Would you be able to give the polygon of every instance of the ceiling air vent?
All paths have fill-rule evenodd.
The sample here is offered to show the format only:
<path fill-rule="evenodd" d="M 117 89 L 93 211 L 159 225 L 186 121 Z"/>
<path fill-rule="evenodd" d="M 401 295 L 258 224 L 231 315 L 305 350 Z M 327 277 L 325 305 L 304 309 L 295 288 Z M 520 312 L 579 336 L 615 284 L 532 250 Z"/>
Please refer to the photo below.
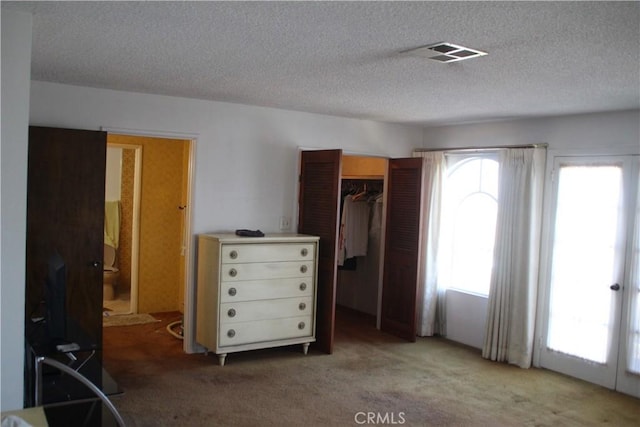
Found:
<path fill-rule="evenodd" d="M 440 62 L 446 63 L 455 62 L 487 55 L 487 53 L 481 51 L 450 43 L 442 42 L 410 50 L 404 52 L 405 54 L 421 56 Z"/>

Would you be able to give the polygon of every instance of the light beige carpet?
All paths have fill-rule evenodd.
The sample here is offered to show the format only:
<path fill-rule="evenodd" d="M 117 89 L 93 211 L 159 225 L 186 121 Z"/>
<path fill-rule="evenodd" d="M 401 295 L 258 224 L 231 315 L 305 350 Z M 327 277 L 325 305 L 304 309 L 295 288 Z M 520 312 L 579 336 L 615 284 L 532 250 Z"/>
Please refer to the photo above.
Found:
<path fill-rule="evenodd" d="M 376 330 L 371 322 L 363 322 L 337 310 L 335 353 L 326 355 L 311 348 L 308 355 L 303 355 L 301 345 L 228 354 L 225 367 L 219 366 L 216 355 L 184 354 L 181 341 L 166 332 L 166 325 L 180 318 L 180 313 L 153 313 L 162 322 L 125 328 L 107 328 L 104 333 L 104 366 L 125 393 L 112 399 L 129 427 L 220 426 L 256 427 L 336 427 L 366 425 L 469 427 L 623 427 L 640 426 L 640 400 L 543 369 L 524 369 L 483 359 L 479 351 L 438 338 L 419 338 L 416 343 L 409 343 Z"/>
<path fill-rule="evenodd" d="M 107 311 L 103 317 L 103 327 L 124 326 L 145 324 L 150 323 L 159 322 L 159 320 L 148 314 L 113 314 L 109 315 Z"/>

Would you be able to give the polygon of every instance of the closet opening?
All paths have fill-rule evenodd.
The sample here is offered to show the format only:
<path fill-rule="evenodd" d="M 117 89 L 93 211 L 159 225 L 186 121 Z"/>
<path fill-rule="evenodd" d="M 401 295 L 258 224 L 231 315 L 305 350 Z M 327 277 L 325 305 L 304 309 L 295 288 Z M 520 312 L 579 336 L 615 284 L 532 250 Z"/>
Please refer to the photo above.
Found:
<path fill-rule="evenodd" d="M 346 316 L 354 317 L 358 324 L 375 327 L 379 327 L 379 318 L 381 302 L 382 277 L 384 206 L 385 178 L 387 167 L 387 158 L 342 155 L 342 165 L 337 265 L 336 310 Z"/>

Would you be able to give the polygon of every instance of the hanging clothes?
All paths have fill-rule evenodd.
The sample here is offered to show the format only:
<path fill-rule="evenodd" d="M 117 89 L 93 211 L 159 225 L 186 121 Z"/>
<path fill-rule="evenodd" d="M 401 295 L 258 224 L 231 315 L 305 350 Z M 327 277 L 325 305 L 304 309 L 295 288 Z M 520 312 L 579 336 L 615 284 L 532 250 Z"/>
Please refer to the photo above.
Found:
<path fill-rule="evenodd" d="M 383 196 L 380 194 L 373 198 L 371 210 L 372 209 L 370 225 L 369 234 L 369 238 L 372 239 L 372 238 L 381 239 L 382 219 Z"/>
<path fill-rule="evenodd" d="M 352 195 L 349 195 L 344 198 L 340 227 L 339 242 L 338 265 L 344 265 L 345 259 L 352 258 L 358 256 L 366 256 L 367 252 L 369 227 L 370 204 L 363 200 L 356 201 Z"/>

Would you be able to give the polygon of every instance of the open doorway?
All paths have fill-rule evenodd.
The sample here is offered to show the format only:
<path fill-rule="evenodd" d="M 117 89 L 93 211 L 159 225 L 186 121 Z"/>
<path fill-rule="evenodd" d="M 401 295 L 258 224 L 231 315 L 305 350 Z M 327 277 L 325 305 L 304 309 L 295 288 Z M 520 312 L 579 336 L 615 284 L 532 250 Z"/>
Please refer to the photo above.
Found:
<path fill-rule="evenodd" d="M 136 313 L 184 312 L 186 273 L 186 258 L 188 254 L 188 215 L 190 187 L 189 180 L 191 140 L 175 139 L 109 133 L 107 138 L 108 152 L 105 200 L 105 255 L 110 245 L 115 251 L 113 267 L 118 277 L 113 285 L 104 282 L 105 316 Z M 117 219 L 113 218 L 114 204 L 119 215 Z M 107 265 L 110 260 L 105 256 L 105 278 Z"/>
<path fill-rule="evenodd" d="M 374 326 L 379 325 L 378 313 L 381 296 L 381 266 L 383 245 L 382 234 L 383 225 L 385 176 L 387 167 L 387 158 L 349 155 L 342 155 L 340 215 L 340 225 L 338 249 L 338 261 L 336 287 L 336 309 L 349 312 L 353 315 L 358 315 L 361 320 Z"/>
<path fill-rule="evenodd" d="M 107 145 L 105 187 L 105 212 L 104 259 L 103 304 L 105 315 L 136 314 L 137 310 L 140 222 L 142 145 L 120 144 L 109 140 Z M 109 270 L 113 273 L 108 277 Z"/>

